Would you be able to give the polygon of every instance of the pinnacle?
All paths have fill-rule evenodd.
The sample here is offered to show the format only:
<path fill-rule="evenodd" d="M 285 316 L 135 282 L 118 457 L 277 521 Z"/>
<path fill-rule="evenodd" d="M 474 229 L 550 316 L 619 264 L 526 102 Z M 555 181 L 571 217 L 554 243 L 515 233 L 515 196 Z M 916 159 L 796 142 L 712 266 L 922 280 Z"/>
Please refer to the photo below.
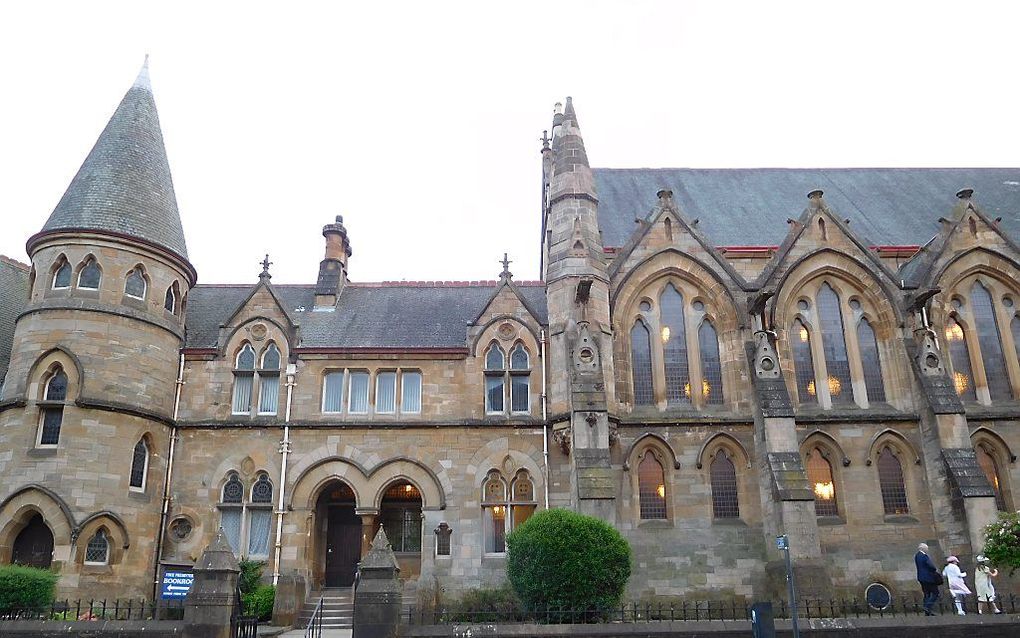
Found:
<path fill-rule="evenodd" d="M 149 73 L 149 55 L 146 53 L 143 64 L 131 88 L 139 88 L 147 91 L 151 93 L 152 90 Z"/>

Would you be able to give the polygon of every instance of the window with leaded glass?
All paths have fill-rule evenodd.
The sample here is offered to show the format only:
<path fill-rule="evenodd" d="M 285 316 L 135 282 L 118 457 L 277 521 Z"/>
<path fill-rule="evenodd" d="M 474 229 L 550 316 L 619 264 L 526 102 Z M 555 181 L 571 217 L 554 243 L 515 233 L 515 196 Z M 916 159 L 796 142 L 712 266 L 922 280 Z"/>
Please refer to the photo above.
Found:
<path fill-rule="evenodd" d="M 838 295 L 829 284 L 825 282 L 819 290 L 817 297 L 817 303 L 823 352 L 828 376 L 826 380 L 832 404 L 853 403 L 853 394 L 847 350 L 845 341 L 842 311 Z"/>
<path fill-rule="evenodd" d="M 144 299 L 147 287 L 147 283 L 140 267 L 136 267 L 128 272 L 125 281 L 125 295 L 139 299 Z"/>
<path fill-rule="evenodd" d="M 909 513 L 903 470 L 900 460 L 888 446 L 883 448 L 879 454 L 877 461 L 881 492 L 885 515 L 904 515 Z"/>
<path fill-rule="evenodd" d="M 94 258 L 89 257 L 79 273 L 78 282 L 78 288 L 83 289 L 89 289 L 94 290 L 99 288 L 101 281 L 101 270 L 98 264 Z"/>
<path fill-rule="evenodd" d="M 994 454 L 984 442 L 975 447 L 978 462 L 994 492 L 996 501 L 997 509 L 1003 512 L 1009 511 L 1006 502 L 998 463 Z"/>
<path fill-rule="evenodd" d="M 247 516 L 247 529 L 248 542 L 247 556 L 252 557 L 264 557 L 269 555 L 269 543 L 272 514 L 273 486 L 267 474 L 263 472 L 257 476 L 251 490 L 250 504 L 245 508 Z"/>
<path fill-rule="evenodd" d="M 1011 324 L 1011 331 L 1013 339 L 1015 352 L 1018 359 L 1020 359 L 1020 315 L 1012 317 Z"/>
<path fill-rule="evenodd" d="M 130 488 L 140 491 L 144 491 L 145 487 L 149 458 L 149 449 L 144 438 L 138 441 L 135 446 L 133 451 L 129 483 Z"/>
<path fill-rule="evenodd" d="M 792 335 L 790 340 L 794 364 L 799 403 L 804 404 L 816 403 L 815 373 L 812 358 L 810 334 L 805 324 L 798 319 L 793 324 L 791 331 Z"/>
<path fill-rule="evenodd" d="M 273 499 L 273 485 L 266 473 L 260 473 L 252 487 L 251 494 L 251 502 L 259 504 L 271 504 Z"/>
<path fill-rule="evenodd" d="M 638 483 L 640 518 L 644 520 L 667 519 L 665 477 L 663 467 L 652 452 L 648 449 L 644 454 L 638 465 Z"/>
<path fill-rule="evenodd" d="M 665 384 L 667 405 L 690 405 L 691 397 L 688 357 L 686 341 L 683 296 L 672 284 L 668 284 L 660 297 L 661 321 L 660 335 L 663 345 L 663 353 Z"/>
<path fill-rule="evenodd" d="M 652 405 L 654 400 L 651 351 L 650 332 L 643 321 L 637 320 L 631 331 L 631 353 L 632 377 L 635 405 Z"/>
<path fill-rule="evenodd" d="M 230 473 L 222 489 L 220 512 L 221 518 L 220 525 L 223 530 L 224 534 L 235 553 L 239 553 L 241 549 L 241 533 L 243 509 L 242 505 L 244 497 L 244 487 L 236 473 Z"/>
<path fill-rule="evenodd" d="M 882 402 L 886 401 L 877 341 L 875 333 L 867 319 L 862 319 L 858 325 L 857 336 L 867 395 L 869 403 Z"/>
<path fill-rule="evenodd" d="M 953 318 L 949 318 L 946 325 L 945 335 L 948 346 L 949 356 L 953 371 L 953 381 L 957 393 L 962 400 L 976 401 L 976 392 L 974 378 L 972 371 L 970 354 L 965 333 L 961 325 Z"/>
<path fill-rule="evenodd" d="M 255 360 L 256 356 L 251 344 L 245 343 L 236 356 L 235 360 L 232 414 L 250 414 L 252 405 L 252 399 L 254 380 Z"/>
<path fill-rule="evenodd" d="M 322 411 L 325 413 L 341 413 L 343 408 L 344 376 L 344 371 L 330 371 L 325 374 L 323 386 L 323 394 Z"/>
<path fill-rule="evenodd" d="M 381 414 L 388 414 L 395 413 L 396 409 L 396 385 L 397 377 L 396 372 L 390 371 L 382 371 L 376 373 L 376 385 L 375 412 Z"/>
<path fill-rule="evenodd" d="M 39 445 L 45 446 L 58 445 L 65 402 L 67 398 L 68 378 L 62 369 L 58 367 L 51 374 L 46 382 L 40 407 Z"/>
<path fill-rule="evenodd" d="M 981 358 L 991 400 L 1009 400 L 1012 394 L 1002 346 L 1002 342 L 991 295 L 981 282 L 976 281 L 971 288 L 970 301 Z"/>
<path fill-rule="evenodd" d="M 86 546 L 84 560 L 85 564 L 92 565 L 106 565 L 109 561 L 109 542 L 106 531 L 101 528 L 90 538 Z"/>
<path fill-rule="evenodd" d="M 421 551 L 422 514 L 422 504 L 421 495 L 417 487 L 408 482 L 399 482 L 388 487 L 384 493 L 380 508 L 380 520 L 394 552 L 416 553 Z"/>
<path fill-rule="evenodd" d="M 714 518 L 739 518 L 739 504 L 735 465 L 725 449 L 720 448 L 710 464 L 710 474 L 712 494 L 713 514 Z"/>
<path fill-rule="evenodd" d="M 220 525 L 235 554 L 244 558 L 265 559 L 269 552 L 273 505 L 273 485 L 267 473 L 263 472 L 258 473 L 246 500 L 246 494 L 243 483 L 236 472 L 230 472 L 221 492 L 220 515 Z"/>
<path fill-rule="evenodd" d="M 820 449 L 814 447 L 807 455 L 806 470 L 809 482 L 813 489 L 816 516 L 833 517 L 839 515 L 833 474 L 831 465 Z"/>
<path fill-rule="evenodd" d="M 257 413 L 268 415 L 276 414 L 278 409 L 281 361 L 281 353 L 275 343 L 270 343 L 263 352 L 260 369 L 258 373 L 260 389 L 259 408 Z"/>
<path fill-rule="evenodd" d="M 405 414 L 417 414 L 421 412 L 422 389 L 422 377 L 421 372 L 415 371 L 401 371 L 401 412 Z"/>
<path fill-rule="evenodd" d="M 61 257 L 59 264 L 54 271 L 51 288 L 54 289 L 65 289 L 69 288 L 71 283 L 72 269 L 70 265 L 65 258 Z"/>
<path fill-rule="evenodd" d="M 705 320 L 699 329 L 699 345 L 701 358 L 702 378 L 702 386 L 701 391 L 705 404 L 712 405 L 722 405 L 724 401 L 720 352 L 717 334 L 712 322 Z"/>

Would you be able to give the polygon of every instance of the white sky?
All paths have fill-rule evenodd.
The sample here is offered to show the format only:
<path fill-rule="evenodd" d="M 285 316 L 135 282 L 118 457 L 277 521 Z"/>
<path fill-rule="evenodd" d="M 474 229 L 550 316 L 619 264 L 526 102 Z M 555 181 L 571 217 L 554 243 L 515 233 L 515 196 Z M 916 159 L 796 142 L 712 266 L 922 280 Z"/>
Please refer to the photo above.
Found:
<path fill-rule="evenodd" d="M 146 51 L 192 263 L 205 283 L 255 283 L 262 254 L 270 252 L 275 283 L 313 283 L 323 251 L 322 225 L 343 213 L 353 247 L 352 280 L 495 279 L 503 251 L 509 251 L 518 280 L 539 277 L 540 131 L 549 128 L 553 103 L 572 94 L 592 165 L 620 167 L 883 166 L 1020 166 L 1020 129 L 1017 125 L 1020 3 L 946 2 L 484 2 L 431 2 L 196 2 L 10 2 L 0 10 L 0 253 L 25 261 L 24 240 L 40 229 L 133 79 Z"/>

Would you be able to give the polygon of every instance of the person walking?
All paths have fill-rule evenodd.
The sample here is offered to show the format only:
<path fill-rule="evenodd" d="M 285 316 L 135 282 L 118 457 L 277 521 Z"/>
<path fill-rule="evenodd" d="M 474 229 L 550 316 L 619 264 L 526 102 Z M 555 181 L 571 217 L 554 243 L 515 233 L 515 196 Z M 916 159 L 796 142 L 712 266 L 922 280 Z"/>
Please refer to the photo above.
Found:
<path fill-rule="evenodd" d="M 983 555 L 979 555 L 976 559 L 978 564 L 975 570 L 975 581 L 978 604 L 978 613 L 981 614 L 990 606 L 995 614 L 999 614 L 1003 613 L 997 606 L 995 602 L 995 591 L 992 579 L 998 576 L 998 571 L 989 565 L 989 559 Z"/>
<path fill-rule="evenodd" d="M 954 600 L 955 605 L 958 615 L 965 615 L 964 606 L 964 598 L 972 593 L 967 586 L 964 579 L 968 575 L 959 568 L 959 559 L 955 556 L 949 556 L 946 560 L 946 565 L 943 572 Z"/>
<path fill-rule="evenodd" d="M 939 599 L 939 588 L 942 583 L 942 577 L 937 567 L 928 555 L 928 544 L 920 543 L 914 558 L 917 574 L 917 579 L 922 588 L 923 598 L 923 607 L 926 616 L 934 616 L 933 606 Z"/>

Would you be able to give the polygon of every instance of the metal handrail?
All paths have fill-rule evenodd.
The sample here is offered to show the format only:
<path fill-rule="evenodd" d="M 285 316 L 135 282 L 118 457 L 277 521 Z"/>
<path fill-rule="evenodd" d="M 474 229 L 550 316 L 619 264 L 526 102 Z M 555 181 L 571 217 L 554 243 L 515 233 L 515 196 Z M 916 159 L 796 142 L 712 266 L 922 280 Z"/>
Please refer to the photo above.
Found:
<path fill-rule="evenodd" d="M 317 603 L 314 611 L 306 626 L 305 633 L 305 638 L 321 638 L 322 630 L 322 622 L 324 599 L 324 595 L 321 595 Z"/>

